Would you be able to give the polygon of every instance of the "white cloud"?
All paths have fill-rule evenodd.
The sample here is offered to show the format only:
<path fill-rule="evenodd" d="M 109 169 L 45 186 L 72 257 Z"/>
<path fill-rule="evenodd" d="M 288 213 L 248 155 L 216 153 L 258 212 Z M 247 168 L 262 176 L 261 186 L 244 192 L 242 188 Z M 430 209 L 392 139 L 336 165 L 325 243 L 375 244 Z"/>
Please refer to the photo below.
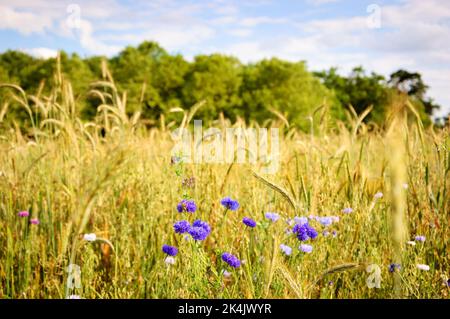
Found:
<path fill-rule="evenodd" d="M 49 49 L 50 48 L 38 47 L 40 48 L 35 48 L 25 49 L 19 50 L 21 51 L 29 54 L 35 57 L 40 58 L 46 59 L 50 58 L 54 58 L 57 56 L 58 52 L 57 50 Z"/>
<path fill-rule="evenodd" d="M 318 6 L 318 5 L 329 4 L 327 3 L 332 3 L 340 1 L 341 0 L 307 0 L 307 3 Z"/>
<path fill-rule="evenodd" d="M 261 24 L 273 24 L 286 23 L 288 19 L 280 18 L 272 18 L 264 16 L 257 16 L 259 17 L 255 17 L 243 18 L 239 23 L 240 25 L 246 27 L 254 27 Z"/>
<path fill-rule="evenodd" d="M 81 29 L 70 29 L 67 24 L 67 6 L 71 1 L 50 2 L 46 0 L 0 0 L 0 29 L 13 30 L 25 35 L 40 35 L 61 37 L 68 41 L 77 41 L 88 53 L 112 55 L 128 44 L 135 45 L 144 40 L 154 40 L 170 51 L 183 52 L 188 58 L 198 53 L 224 52 L 235 55 L 244 61 L 254 61 L 275 56 L 293 61 L 306 60 L 311 69 L 322 69 L 337 65 L 343 73 L 349 72 L 355 65 L 363 65 L 366 69 L 387 75 L 399 68 L 405 68 L 422 73 L 425 80 L 431 87 L 429 93 L 450 110 L 450 100 L 447 88 L 450 78 L 450 1 L 427 0 L 402 0 L 381 6 L 381 29 L 368 28 L 368 14 L 362 7 L 359 14 L 340 16 L 334 12 L 330 18 L 311 20 L 309 14 L 287 13 L 281 16 L 269 11 L 277 2 L 266 0 L 218 0 L 185 2 L 181 0 L 136 0 L 126 6 L 117 0 L 77 0 L 81 10 Z M 326 4 L 340 0 L 307 0 L 306 4 L 322 8 L 309 8 L 317 14 L 326 10 Z M 51 55 L 45 48 L 27 49 L 34 54 Z"/>
<path fill-rule="evenodd" d="M 25 35 L 29 35 L 33 33 L 38 33 L 43 34 L 46 30 L 50 30 L 52 26 L 52 19 L 47 16 L 41 16 L 33 12 L 28 11 L 18 11 L 6 5 L 0 5 L 0 29 L 9 29 L 16 30 L 21 33 Z"/>

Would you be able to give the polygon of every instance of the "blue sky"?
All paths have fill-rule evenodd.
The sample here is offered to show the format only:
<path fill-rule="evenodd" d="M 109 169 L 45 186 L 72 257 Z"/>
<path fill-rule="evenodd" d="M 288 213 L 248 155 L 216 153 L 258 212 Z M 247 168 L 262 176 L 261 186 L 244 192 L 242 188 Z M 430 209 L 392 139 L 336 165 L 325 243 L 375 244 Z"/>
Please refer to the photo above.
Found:
<path fill-rule="evenodd" d="M 387 75 L 399 68 L 420 72 L 430 87 L 429 95 L 444 107 L 440 114 L 450 112 L 450 1 L 428 0 L 367 1 L 361 0 L 191 0 L 99 0 L 95 1 L 81 0 L 60 1 L 42 0 L 0 0 L 0 50 L 17 49 L 42 57 L 54 56 L 59 48 L 85 56 L 103 54 L 110 56 L 117 54 L 125 45 L 136 45 L 145 40 L 156 40 L 171 53 L 181 53 L 190 59 L 197 54 L 219 52 L 238 56 L 244 63 L 274 56 L 293 61 L 306 60 L 310 70 L 319 70 L 335 66 L 345 75 L 355 66 L 362 65 L 368 70 Z"/>

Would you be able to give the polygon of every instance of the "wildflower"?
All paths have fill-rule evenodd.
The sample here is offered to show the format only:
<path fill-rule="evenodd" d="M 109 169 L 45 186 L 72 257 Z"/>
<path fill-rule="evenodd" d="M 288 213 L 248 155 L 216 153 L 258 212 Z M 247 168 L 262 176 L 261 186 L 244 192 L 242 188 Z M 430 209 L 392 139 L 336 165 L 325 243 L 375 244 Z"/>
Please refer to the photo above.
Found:
<path fill-rule="evenodd" d="M 424 242 L 425 242 L 426 238 L 426 237 L 421 235 L 417 235 L 416 237 L 415 235 L 415 241 Z"/>
<path fill-rule="evenodd" d="M 349 207 L 345 207 L 347 208 L 342 209 L 342 212 L 346 214 L 349 214 L 353 212 L 353 209 Z"/>
<path fill-rule="evenodd" d="M 254 228 L 256 226 L 256 222 L 252 219 L 247 217 L 244 217 L 242 221 L 243 223 L 249 227 Z"/>
<path fill-rule="evenodd" d="M 300 225 L 307 224 L 308 222 L 308 218 L 306 217 L 296 217 L 298 216 L 294 217 L 294 219 L 295 223 Z"/>
<path fill-rule="evenodd" d="M 330 217 L 333 223 L 338 223 L 340 220 L 339 216 L 332 216 Z"/>
<path fill-rule="evenodd" d="M 450 277 L 449 280 L 448 278 L 446 282 L 448 287 L 450 287 Z"/>
<path fill-rule="evenodd" d="M 183 187 L 192 188 L 195 186 L 195 178 L 193 177 L 189 177 L 191 178 L 184 178 L 182 182 L 182 185 Z"/>
<path fill-rule="evenodd" d="M 83 239 L 87 241 L 92 242 L 96 240 L 96 234 L 94 233 L 87 233 L 89 234 L 84 234 Z"/>
<path fill-rule="evenodd" d="M 290 256 L 292 252 L 292 248 L 286 245 L 282 244 L 280 244 L 280 250 L 285 254 L 288 256 Z"/>
<path fill-rule="evenodd" d="M 335 230 L 333 230 L 332 233 L 333 238 L 336 238 L 337 236 L 337 231 Z"/>
<path fill-rule="evenodd" d="M 310 245 L 306 244 L 301 244 L 299 248 L 302 251 L 306 253 L 311 253 L 313 249 L 314 248 Z"/>
<path fill-rule="evenodd" d="M 211 232 L 211 229 L 207 222 L 201 220 L 197 220 L 193 222 L 192 226 L 195 227 L 200 227 L 204 229 L 208 234 Z"/>
<path fill-rule="evenodd" d="M 328 230 L 324 230 L 322 233 L 324 237 L 325 236 L 326 237 L 330 235 L 330 232 Z"/>
<path fill-rule="evenodd" d="M 176 222 L 173 226 L 175 231 L 175 233 L 183 234 L 188 232 L 191 226 L 189 222 L 185 220 L 184 220 Z"/>
<path fill-rule="evenodd" d="M 391 263 L 389 266 L 389 272 L 393 273 L 394 271 L 395 273 L 396 269 L 400 270 L 401 269 L 401 265 L 396 263 Z"/>
<path fill-rule="evenodd" d="M 319 217 L 319 220 L 318 220 L 323 226 L 327 227 L 333 223 L 333 219 L 330 217 Z"/>
<path fill-rule="evenodd" d="M 177 208 L 178 212 L 182 213 L 183 212 L 193 213 L 196 211 L 197 207 L 194 201 L 192 200 L 183 199 L 182 201 L 178 203 Z"/>
<path fill-rule="evenodd" d="M 175 258 L 171 256 L 167 256 L 164 261 L 166 263 L 164 264 L 171 265 L 175 264 Z"/>
<path fill-rule="evenodd" d="M 231 277 L 231 273 L 224 269 L 222 270 L 222 274 L 225 278 L 229 278 Z"/>
<path fill-rule="evenodd" d="M 66 298 L 68 299 L 80 299 L 82 298 L 78 295 L 70 295 L 70 296 Z"/>
<path fill-rule="evenodd" d="M 182 158 L 178 156 L 172 156 L 171 159 L 171 164 L 174 165 L 180 163 L 182 160 Z"/>
<path fill-rule="evenodd" d="M 406 243 L 412 246 L 415 246 L 417 244 L 413 241 L 407 241 Z"/>
<path fill-rule="evenodd" d="M 30 215 L 28 211 L 22 211 L 18 213 L 18 216 L 21 217 L 28 217 Z"/>
<path fill-rule="evenodd" d="M 226 197 L 221 200 L 222 207 L 223 206 L 227 209 L 234 211 L 236 211 L 239 207 L 240 206 L 238 202 L 239 201 L 234 200 L 229 197 Z"/>
<path fill-rule="evenodd" d="M 40 224 L 40 223 L 39 219 L 35 218 L 31 219 L 30 220 L 30 224 L 36 225 Z"/>
<path fill-rule="evenodd" d="M 335 283 L 333 281 L 329 281 L 328 284 L 328 286 L 331 286 Z"/>
<path fill-rule="evenodd" d="M 178 249 L 175 247 L 167 245 L 163 245 L 162 247 L 162 251 L 168 255 L 171 256 L 176 256 L 178 252 Z"/>
<path fill-rule="evenodd" d="M 383 193 L 382 192 L 378 192 L 374 195 L 374 199 L 381 199 L 383 197 Z"/>
<path fill-rule="evenodd" d="M 409 187 L 407 183 L 403 183 L 402 185 L 403 189 L 407 190 L 408 188 Z"/>
<path fill-rule="evenodd" d="M 428 265 L 422 264 L 418 264 L 416 265 L 418 269 L 426 271 L 429 271 L 430 267 Z"/>
<path fill-rule="evenodd" d="M 195 240 L 204 240 L 210 234 L 211 230 L 210 226 L 205 222 L 200 220 L 196 220 L 192 225 L 188 231 L 188 232 L 192 237 Z"/>
<path fill-rule="evenodd" d="M 279 214 L 270 212 L 267 212 L 265 215 L 266 218 L 273 222 L 275 222 L 280 218 Z"/>
<path fill-rule="evenodd" d="M 302 225 L 296 224 L 293 229 L 293 233 L 297 235 L 297 238 L 301 241 L 305 241 L 309 239 L 309 238 L 313 239 L 317 237 L 318 233 L 317 232 L 313 227 L 308 224 L 304 224 Z"/>
<path fill-rule="evenodd" d="M 222 260 L 232 267 L 237 268 L 241 265 L 241 261 L 235 256 L 229 253 L 226 252 L 222 254 Z"/>

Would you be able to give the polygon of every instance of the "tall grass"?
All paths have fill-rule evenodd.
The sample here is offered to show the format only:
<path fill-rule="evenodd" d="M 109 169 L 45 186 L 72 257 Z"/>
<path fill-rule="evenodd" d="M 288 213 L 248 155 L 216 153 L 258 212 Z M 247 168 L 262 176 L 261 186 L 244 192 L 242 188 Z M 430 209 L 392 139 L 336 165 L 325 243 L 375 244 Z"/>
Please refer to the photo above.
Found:
<path fill-rule="evenodd" d="M 448 287 L 444 283 L 450 275 L 448 254 L 450 197 L 448 192 L 450 163 L 448 130 L 423 129 L 420 122 L 407 123 L 405 112 L 413 112 L 407 104 L 398 110 L 387 130 L 370 129 L 363 121 L 370 109 L 360 117 L 350 114 L 350 127 L 340 124 L 333 128 L 322 122 L 310 124 L 321 128 L 320 134 L 300 132 L 289 126 L 288 120 L 279 114 L 269 125 L 285 128 L 280 143 L 280 170 L 274 175 L 261 175 L 257 166 L 248 164 L 190 164 L 170 165 L 172 142 L 170 132 L 176 125 L 162 121 L 159 128 L 145 128 L 138 113 L 130 115 L 126 112 L 126 94 L 118 92 L 104 64 L 102 81 L 94 83 L 91 92 L 102 100 L 95 122 L 83 123 L 78 116 L 77 102 L 73 97 L 71 87 L 58 68 L 56 85 L 49 96 L 29 95 L 18 86 L 1 87 L 13 92 L 15 100 L 29 115 L 31 125 L 26 135 L 17 125 L 3 126 L 0 133 L 0 298 L 64 298 L 73 293 L 86 298 L 263 298 L 448 298 Z M 298 239 L 286 233 L 288 218 L 311 215 L 340 215 L 340 221 L 327 228 L 337 236 L 320 234 L 312 243 L 314 250 L 309 254 L 300 253 Z M 195 243 L 173 233 L 172 222 L 182 219 L 175 206 L 187 192 L 196 202 L 200 209 L 189 219 L 200 218 L 209 222 L 213 230 L 205 242 Z M 241 207 L 237 212 L 228 212 L 222 235 L 218 232 L 224 212 L 219 200 L 227 195 L 239 200 Z M 382 272 L 381 288 L 367 288 L 365 265 L 378 264 Z M 81 289 L 67 289 L 68 264 L 81 266 Z M 220 253 L 230 249 L 244 261 L 242 267 L 232 271 L 220 260 Z M 180 250 L 174 265 L 166 265 L 161 247 L 165 243 L 175 244 Z M 188 128 L 198 104 L 191 113 L 175 109 L 183 118 L 182 125 Z M 258 226 L 250 231 L 240 222 L 245 215 L 258 221 Z M 40 220 L 40 225 L 32 225 L 27 218 L 18 217 L 17 213 L 24 210 Z M 221 117 L 215 127 L 246 126 L 240 119 L 233 124 Z M 263 214 L 268 211 L 280 213 L 281 219 L 274 223 L 267 221 Z M 416 235 L 426 235 L 426 241 L 413 246 L 405 244 Z M 278 246 L 282 243 L 291 246 L 295 252 L 290 256 L 283 255 Z M 105 240 L 88 242 L 82 238 L 84 233 L 94 233 Z M 182 178 L 195 177 L 195 186 L 187 189 L 182 186 Z M 401 269 L 394 274 L 389 272 L 389 264 L 401 263 Z M 430 271 L 418 270 L 417 263 L 430 265 Z M 340 211 L 347 206 L 353 208 L 353 213 L 344 214 Z M 8 116 L 5 102 L 1 120 Z M 383 192 L 384 198 L 373 199 L 377 192 Z M 224 268 L 231 272 L 231 278 L 222 274 Z M 315 224 L 320 232 L 326 228 Z"/>

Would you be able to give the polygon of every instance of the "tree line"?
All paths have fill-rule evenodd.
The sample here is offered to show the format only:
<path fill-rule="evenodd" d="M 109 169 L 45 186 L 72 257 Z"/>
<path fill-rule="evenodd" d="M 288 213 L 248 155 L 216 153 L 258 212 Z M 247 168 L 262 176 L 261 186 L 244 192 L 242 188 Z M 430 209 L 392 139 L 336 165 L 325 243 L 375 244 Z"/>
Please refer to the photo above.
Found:
<path fill-rule="evenodd" d="M 281 114 L 292 124 L 302 129 L 308 129 L 308 119 L 319 106 L 326 105 L 330 118 L 345 120 L 348 110 L 360 114 L 370 106 L 374 107 L 366 119 L 382 126 L 387 115 L 396 106 L 407 98 L 413 104 L 425 124 L 430 124 L 433 111 L 439 107 L 433 100 L 426 97 L 428 86 L 424 83 L 420 74 L 403 70 L 392 73 L 388 79 L 373 72 L 369 74 L 361 67 L 355 67 L 348 76 L 339 75 L 336 68 L 318 72 L 309 72 L 305 61 L 289 62 L 277 58 L 265 59 L 254 63 L 244 64 L 234 57 L 220 54 L 198 55 L 190 63 L 181 54 L 170 54 L 155 42 L 146 41 L 135 47 L 129 46 L 112 58 L 97 56 L 82 58 L 76 54 L 60 53 L 61 68 L 65 76 L 72 84 L 74 95 L 78 103 L 80 115 L 83 119 L 90 120 L 96 115 L 96 108 L 101 102 L 97 97 L 88 95 L 90 84 L 102 78 L 102 60 L 106 60 L 117 88 L 127 92 L 127 112 L 140 111 L 143 119 L 156 122 L 162 114 L 170 117 L 169 110 L 176 107 L 187 109 L 199 101 L 207 101 L 196 115 L 206 121 L 217 119 L 221 113 L 232 120 L 239 117 L 249 122 L 254 121 L 261 123 L 274 116 L 274 112 Z M 18 85 L 31 94 L 38 92 L 42 94 L 48 93 L 54 83 L 55 59 L 39 59 L 22 52 L 10 50 L 0 54 L 0 83 L 12 83 Z M 21 119 L 20 112 L 11 108 L 6 120 Z M 8 100 L 8 90 L 0 90 L 0 106 Z"/>

